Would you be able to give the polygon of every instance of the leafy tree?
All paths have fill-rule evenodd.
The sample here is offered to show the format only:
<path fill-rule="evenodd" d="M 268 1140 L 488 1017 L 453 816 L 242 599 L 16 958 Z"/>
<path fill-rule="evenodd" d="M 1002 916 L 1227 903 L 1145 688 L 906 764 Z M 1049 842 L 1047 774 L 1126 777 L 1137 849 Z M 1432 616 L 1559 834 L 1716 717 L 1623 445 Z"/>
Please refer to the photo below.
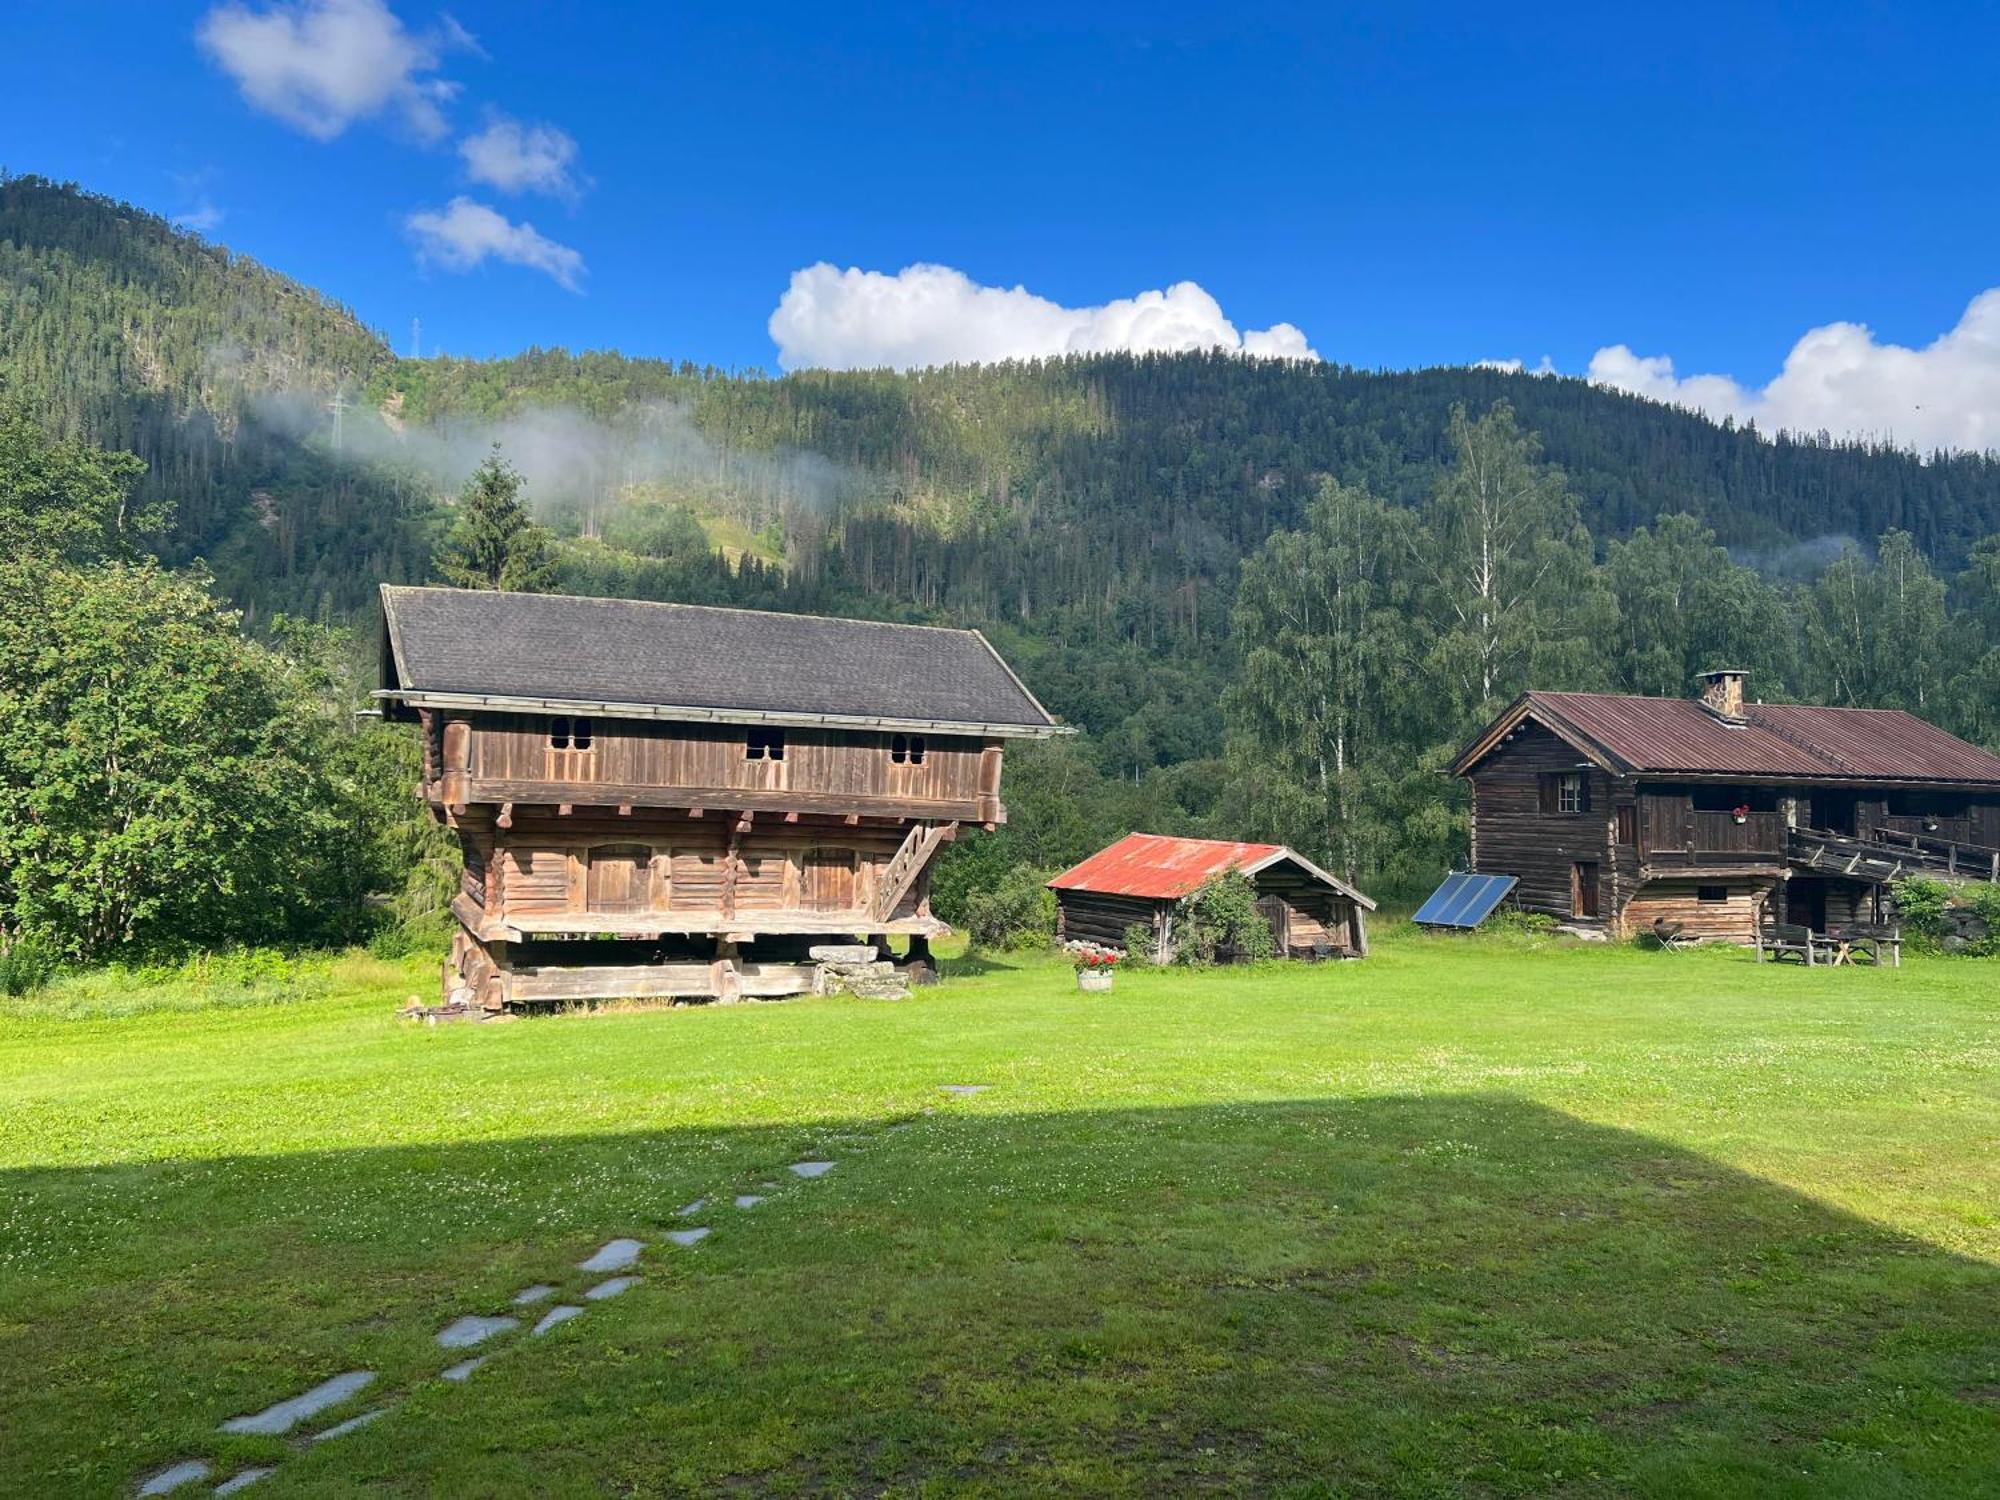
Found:
<path fill-rule="evenodd" d="M 1521 429 L 1504 401 L 1474 420 L 1459 406 L 1449 416 L 1454 459 L 1424 512 L 1424 526 L 1413 542 L 1413 561 L 1427 585 L 1421 603 L 1432 638 L 1425 662 L 1437 685 L 1446 689 L 1456 732 L 1489 715 L 1528 684 L 1589 687 L 1603 676 L 1602 642 L 1615 607 L 1593 570 L 1593 546 L 1564 475 L 1539 461 L 1539 439 Z"/>
<path fill-rule="evenodd" d="M 1918 714 L 1938 713 L 1956 659 L 1956 630 L 1947 608 L 1947 585 L 1933 573 L 1908 532 L 1894 530 L 1883 533 L 1873 562 L 1851 547 L 1797 597 L 1805 645 L 1801 685 L 1808 700 L 1843 706 L 1901 707 Z"/>
<path fill-rule="evenodd" d="M 1173 952 L 1177 963 L 1206 967 L 1226 952 L 1240 959 L 1254 960 L 1275 956 L 1276 942 L 1270 923 L 1257 908 L 1257 893 L 1250 879 L 1233 870 L 1214 875 L 1176 904 Z"/>
<path fill-rule="evenodd" d="M 326 710 L 286 659 L 241 637 L 235 615 L 217 605 L 200 579 L 176 577 L 149 561 L 84 568 L 39 558 L 0 559 L 0 591 L 11 603 L 0 615 L 0 940 L 35 944 L 70 959 L 99 959 L 126 950 L 338 937 L 356 930 L 361 913 L 343 871 L 351 862 L 345 788 L 325 769 Z"/>
<path fill-rule="evenodd" d="M 1690 691 L 1697 673 L 1724 667 L 1748 668 L 1757 682 L 1779 685 L 1789 676 L 1784 597 L 1750 569 L 1734 563 L 1706 523 L 1687 513 L 1660 515 L 1653 529 L 1638 528 L 1628 540 L 1608 542 L 1604 575 L 1618 606 L 1617 677 L 1625 690 L 1657 696 L 1680 696 Z"/>
<path fill-rule="evenodd" d="M 455 519 L 436 559 L 438 572 L 447 582 L 467 588 L 523 592 L 547 591 L 555 579 L 547 532 L 535 524 L 521 498 L 523 477 L 501 456 L 497 448 L 473 473 L 460 492 Z"/>
<path fill-rule="evenodd" d="M 129 498 L 132 482 L 146 467 L 135 454 L 104 451 L 81 442 L 49 438 L 22 402 L 0 396 L 0 554 L 31 551 L 74 562 L 133 554 L 142 535 L 162 530 L 171 519 L 171 507 L 161 502 L 135 509 Z"/>

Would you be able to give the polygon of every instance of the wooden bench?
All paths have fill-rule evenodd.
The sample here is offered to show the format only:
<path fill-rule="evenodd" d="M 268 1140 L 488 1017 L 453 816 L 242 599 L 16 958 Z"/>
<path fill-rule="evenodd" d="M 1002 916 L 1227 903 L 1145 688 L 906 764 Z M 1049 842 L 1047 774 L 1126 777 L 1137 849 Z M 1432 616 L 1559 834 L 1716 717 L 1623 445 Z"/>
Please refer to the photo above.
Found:
<path fill-rule="evenodd" d="M 1808 966 L 1842 966 L 1866 962 L 1900 968 L 1900 928 L 1862 924 L 1820 933 L 1798 924 L 1768 923 L 1758 929 L 1755 947 L 1760 961 L 1767 958 L 1776 963 L 1794 957 Z"/>
<path fill-rule="evenodd" d="M 1757 930 L 1755 945 L 1759 961 L 1781 962 L 1793 957 L 1807 966 L 1816 966 L 1832 953 L 1828 936 L 1803 925 L 1772 922 L 1762 925 Z"/>

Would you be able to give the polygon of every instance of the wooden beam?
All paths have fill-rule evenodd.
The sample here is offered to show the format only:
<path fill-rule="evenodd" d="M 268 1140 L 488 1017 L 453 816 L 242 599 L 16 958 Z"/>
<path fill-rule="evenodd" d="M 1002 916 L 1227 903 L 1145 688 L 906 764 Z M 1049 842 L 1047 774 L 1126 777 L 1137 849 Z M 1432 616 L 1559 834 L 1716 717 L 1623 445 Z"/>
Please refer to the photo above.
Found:
<path fill-rule="evenodd" d="M 454 802 L 497 804 L 505 801 L 545 805 L 562 801 L 613 808 L 628 803 L 637 808 L 685 809 L 691 817 L 706 809 L 752 810 L 771 814 L 820 813 L 837 816 L 903 817 L 924 821 L 1000 821 L 991 814 L 999 808 L 995 798 L 989 807 L 977 799 L 926 799 L 773 788 L 684 787 L 511 778 L 467 778 Z"/>
<path fill-rule="evenodd" d="M 498 828 L 507 829 L 513 827 L 513 820 L 514 804 L 510 801 L 502 804 L 496 821 Z"/>
<path fill-rule="evenodd" d="M 622 817 L 630 817 L 633 811 L 633 804 L 629 803 L 620 803 L 617 809 L 618 815 Z"/>
<path fill-rule="evenodd" d="M 571 815 L 573 811 L 573 804 L 566 802 L 558 804 L 558 815 L 566 817 Z"/>

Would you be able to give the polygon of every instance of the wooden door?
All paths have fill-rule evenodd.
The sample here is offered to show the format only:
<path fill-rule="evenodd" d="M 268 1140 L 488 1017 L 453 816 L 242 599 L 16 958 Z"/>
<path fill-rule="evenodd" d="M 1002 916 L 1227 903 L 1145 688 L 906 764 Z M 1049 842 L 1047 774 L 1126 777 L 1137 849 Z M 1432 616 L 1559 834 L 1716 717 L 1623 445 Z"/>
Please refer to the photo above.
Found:
<path fill-rule="evenodd" d="M 1258 898 L 1257 908 L 1270 926 L 1278 955 L 1287 953 L 1289 940 L 1289 909 L 1283 898 L 1277 895 L 1265 895 Z"/>
<path fill-rule="evenodd" d="M 856 863 L 853 849 L 816 848 L 807 851 L 803 862 L 802 887 L 804 902 L 809 910 L 828 912 L 852 911 L 856 903 Z"/>
<path fill-rule="evenodd" d="M 647 910 L 652 850 L 644 845 L 598 846 L 589 850 L 586 889 L 586 909 L 593 914 L 618 915 L 639 913 Z"/>
<path fill-rule="evenodd" d="M 1572 865 L 1572 914 L 1579 918 L 1594 919 L 1599 916 L 1599 866 L 1597 862 L 1578 862 Z"/>

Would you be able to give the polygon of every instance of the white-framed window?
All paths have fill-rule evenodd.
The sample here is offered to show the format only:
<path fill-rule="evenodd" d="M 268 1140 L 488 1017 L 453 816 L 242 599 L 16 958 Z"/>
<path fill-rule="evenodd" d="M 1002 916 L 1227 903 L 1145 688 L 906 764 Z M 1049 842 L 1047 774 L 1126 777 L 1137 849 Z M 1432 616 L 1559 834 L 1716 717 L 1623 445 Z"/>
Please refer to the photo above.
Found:
<path fill-rule="evenodd" d="M 1583 778 L 1579 772 L 1561 773 L 1557 778 L 1556 789 L 1556 810 L 1561 813 L 1578 813 L 1584 811 L 1583 788 Z"/>

